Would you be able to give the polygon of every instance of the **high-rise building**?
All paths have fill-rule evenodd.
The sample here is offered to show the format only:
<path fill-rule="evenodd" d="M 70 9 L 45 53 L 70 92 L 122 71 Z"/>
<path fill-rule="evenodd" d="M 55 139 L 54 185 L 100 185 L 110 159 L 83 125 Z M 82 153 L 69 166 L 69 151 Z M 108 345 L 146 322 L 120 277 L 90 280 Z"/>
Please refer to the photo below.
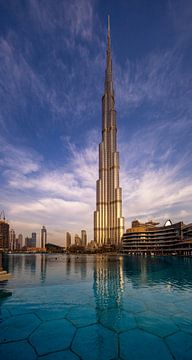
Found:
<path fill-rule="evenodd" d="M 31 247 L 36 247 L 36 244 L 37 236 L 36 232 L 34 232 L 32 233 L 31 242 Z"/>
<path fill-rule="evenodd" d="M 81 239 L 78 234 L 75 234 L 74 241 L 76 246 L 81 246 L 82 245 L 81 240 Z"/>
<path fill-rule="evenodd" d="M 66 232 L 66 247 L 67 249 L 70 248 L 71 244 L 71 234 L 68 232 Z"/>
<path fill-rule="evenodd" d="M 41 248 L 45 248 L 45 244 L 47 243 L 47 231 L 45 226 L 42 226 L 41 233 Z"/>
<path fill-rule="evenodd" d="M 18 236 L 18 250 L 21 250 L 23 246 L 23 236 L 24 235 L 20 234 Z"/>
<path fill-rule="evenodd" d="M 37 238 L 36 236 L 36 232 L 33 232 L 31 238 L 27 237 L 25 239 L 25 245 L 26 247 L 35 248 L 36 246 L 36 242 Z"/>
<path fill-rule="evenodd" d="M 4 250 L 8 250 L 9 246 L 9 225 L 7 221 L 5 219 L 5 215 L 2 219 L 0 216 L 0 249 Z"/>
<path fill-rule="evenodd" d="M 102 140 L 99 146 L 99 178 L 96 184 L 96 210 L 94 213 L 94 239 L 100 247 L 101 246 L 106 244 L 115 245 L 120 244 L 121 238 L 124 232 L 124 219 L 122 216 L 122 190 L 119 186 L 119 153 L 117 150 L 117 141 L 116 136 L 117 132 L 115 103 L 112 73 L 111 41 L 110 36 L 110 21 L 108 16 L 108 26 L 107 43 L 106 62 L 105 79 L 104 94 L 102 98 Z"/>
<path fill-rule="evenodd" d="M 30 243 L 31 239 L 27 236 L 26 238 L 25 236 L 25 245 L 26 247 L 30 247 Z"/>
<path fill-rule="evenodd" d="M 81 240 L 82 246 L 86 247 L 87 243 L 87 235 L 86 230 L 81 230 Z"/>
<path fill-rule="evenodd" d="M 9 249 L 12 251 L 16 250 L 16 235 L 14 229 L 11 229 L 9 235 Z"/>

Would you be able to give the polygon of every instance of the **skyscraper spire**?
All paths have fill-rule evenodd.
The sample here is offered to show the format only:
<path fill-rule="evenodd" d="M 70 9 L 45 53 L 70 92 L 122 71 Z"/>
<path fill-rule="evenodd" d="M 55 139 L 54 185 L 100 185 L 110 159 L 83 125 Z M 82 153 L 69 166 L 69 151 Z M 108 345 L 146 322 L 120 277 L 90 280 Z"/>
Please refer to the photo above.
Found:
<path fill-rule="evenodd" d="M 110 28 L 110 17 L 108 14 L 108 24 L 107 41 L 107 45 L 106 58 L 106 62 L 105 79 L 105 92 L 112 95 L 114 97 L 113 83 L 112 74 L 112 66 L 111 49 L 111 45 Z"/>
<path fill-rule="evenodd" d="M 116 117 L 114 93 L 113 85 L 112 72 L 111 44 L 110 31 L 110 19 L 108 15 L 107 49 L 106 54 L 105 87 L 104 88 L 104 94 L 102 98 L 102 140 L 99 146 L 99 179 L 97 180 L 96 197 L 96 210 L 94 213 L 94 238 L 98 245 L 100 246 L 108 244 L 119 245 L 122 236 L 124 231 L 124 219 L 122 216 L 122 191 L 119 185 L 119 153 L 117 152 L 116 135 L 117 131 L 116 124 Z"/>
<path fill-rule="evenodd" d="M 107 37 L 108 39 L 107 40 L 108 50 L 110 50 L 110 15 L 108 15 L 108 33 Z"/>

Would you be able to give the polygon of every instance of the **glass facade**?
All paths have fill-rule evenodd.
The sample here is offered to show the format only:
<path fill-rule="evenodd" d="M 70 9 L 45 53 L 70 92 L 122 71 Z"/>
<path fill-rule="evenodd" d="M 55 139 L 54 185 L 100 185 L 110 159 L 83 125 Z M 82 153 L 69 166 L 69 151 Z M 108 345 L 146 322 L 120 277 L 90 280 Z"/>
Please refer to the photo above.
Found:
<path fill-rule="evenodd" d="M 156 255 L 171 254 L 192 255 L 192 224 L 184 225 L 183 222 L 180 222 L 166 226 L 159 227 L 155 225 L 143 224 L 136 223 L 140 226 L 134 226 L 130 229 L 123 235 L 122 244 L 122 248 L 124 253 L 133 254 L 154 254 Z"/>

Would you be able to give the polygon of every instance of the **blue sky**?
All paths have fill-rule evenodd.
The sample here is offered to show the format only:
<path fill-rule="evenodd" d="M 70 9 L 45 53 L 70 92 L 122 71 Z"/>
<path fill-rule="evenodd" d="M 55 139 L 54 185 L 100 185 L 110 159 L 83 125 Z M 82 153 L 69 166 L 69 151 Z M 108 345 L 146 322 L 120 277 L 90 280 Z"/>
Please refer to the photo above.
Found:
<path fill-rule="evenodd" d="M 101 97 L 103 93 L 104 81 L 107 15 L 111 15 L 111 29 L 113 64 L 118 130 L 118 139 L 121 167 L 120 180 L 123 191 L 123 212 L 127 228 L 135 217 L 142 221 L 154 219 L 163 224 L 167 218 L 177 221 L 182 220 L 187 223 L 192 221 L 192 140 L 192 73 L 191 69 L 192 57 L 192 4 L 190 0 L 163 0 L 159 1 L 127 0 L 114 1 L 110 0 L 0 0 L 0 209 L 4 209 L 12 227 L 26 235 L 36 230 L 38 234 L 42 224 L 48 228 L 49 240 L 63 245 L 66 230 L 77 234 L 82 229 L 87 229 L 90 241 L 93 236 L 93 212 L 95 208 L 95 183 L 98 176 L 98 144 L 101 139 Z"/>

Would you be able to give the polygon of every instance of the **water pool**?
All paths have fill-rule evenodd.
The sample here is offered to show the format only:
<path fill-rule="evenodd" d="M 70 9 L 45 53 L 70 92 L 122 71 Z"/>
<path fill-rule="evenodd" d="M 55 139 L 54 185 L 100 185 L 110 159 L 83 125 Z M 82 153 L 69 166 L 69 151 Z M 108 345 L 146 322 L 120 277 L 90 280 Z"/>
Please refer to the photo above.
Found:
<path fill-rule="evenodd" d="M 63 255 L 28 255 L 7 255 L 4 259 L 4 268 L 13 274 L 12 279 L 5 283 L 0 283 L 0 308 L 1 313 L 0 336 L 0 359 L 5 360 L 26 360 L 35 359 L 50 360 L 55 359 L 78 360 L 105 360 L 120 359 L 124 360 L 161 359 L 192 359 L 192 258 L 164 257 L 149 257 L 86 255 L 71 256 Z"/>

